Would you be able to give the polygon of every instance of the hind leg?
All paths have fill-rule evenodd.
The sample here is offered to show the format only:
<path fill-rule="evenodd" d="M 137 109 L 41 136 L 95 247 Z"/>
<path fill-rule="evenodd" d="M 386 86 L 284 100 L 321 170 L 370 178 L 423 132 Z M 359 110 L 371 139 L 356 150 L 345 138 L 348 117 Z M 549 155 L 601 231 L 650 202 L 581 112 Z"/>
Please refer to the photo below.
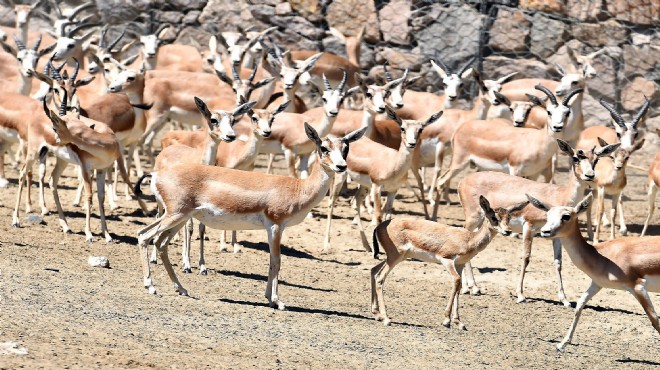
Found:
<path fill-rule="evenodd" d="M 655 208 L 655 203 L 657 192 L 657 187 L 652 179 L 648 184 L 648 192 L 647 196 L 648 200 L 648 212 L 641 235 L 641 236 L 645 236 L 649 223 L 653 216 Z"/>

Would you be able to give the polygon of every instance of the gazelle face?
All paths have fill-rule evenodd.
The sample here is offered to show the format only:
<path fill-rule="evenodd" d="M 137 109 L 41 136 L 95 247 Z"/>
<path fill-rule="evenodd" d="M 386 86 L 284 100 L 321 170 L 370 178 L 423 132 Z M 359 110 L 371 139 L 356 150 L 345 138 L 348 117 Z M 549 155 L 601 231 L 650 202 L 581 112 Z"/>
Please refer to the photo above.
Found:
<path fill-rule="evenodd" d="M 514 127 L 524 127 L 529 114 L 533 108 L 534 104 L 530 102 L 518 101 L 513 101 L 510 106 L 510 109 L 512 116 L 513 123 Z"/>
<path fill-rule="evenodd" d="M 449 101 L 453 101 L 457 98 L 461 91 L 463 86 L 463 82 L 461 78 L 456 74 L 452 74 L 443 78 L 443 83 L 445 87 L 444 89 L 446 97 Z"/>
<path fill-rule="evenodd" d="M 325 167 L 330 169 L 335 172 L 340 173 L 346 171 L 347 167 L 346 159 L 348 154 L 348 150 L 349 144 L 344 142 L 341 138 L 327 138 L 321 142 L 319 149 L 319 153 L 321 164 Z"/>
<path fill-rule="evenodd" d="M 22 76 L 28 78 L 32 77 L 38 61 L 39 57 L 39 53 L 31 49 L 24 49 L 18 51 L 16 57 L 18 61 L 19 65 L 19 70 Z"/>
<path fill-rule="evenodd" d="M 250 118 L 253 128 L 254 133 L 264 138 L 268 138 L 272 132 L 272 124 L 274 120 L 274 114 L 264 109 L 258 109 L 251 112 Z"/>
<path fill-rule="evenodd" d="M 489 221 L 495 230 L 503 236 L 507 236 L 511 235 L 512 231 L 510 226 L 511 214 L 508 210 L 501 208 L 497 208 L 493 210 L 495 217 L 493 218 L 489 218 Z"/>
<path fill-rule="evenodd" d="M 546 216 L 547 218 L 546 224 L 542 227 L 540 233 L 541 237 L 548 238 L 560 237 L 564 234 L 562 231 L 564 225 L 569 222 L 573 220 L 577 215 L 572 207 L 553 207 L 548 211 Z"/>
<path fill-rule="evenodd" d="M 587 78 L 594 78 L 597 76 L 597 72 L 593 66 L 593 57 L 586 56 L 576 55 L 576 61 L 577 67 L 583 71 L 583 75 Z"/>
<path fill-rule="evenodd" d="M 372 85 L 366 86 L 365 97 L 366 98 L 364 102 L 365 108 L 373 112 L 380 113 L 385 112 L 386 106 L 385 100 L 390 96 L 390 90 L 384 86 Z"/>
<path fill-rule="evenodd" d="M 20 28 L 24 26 L 28 23 L 30 15 L 32 8 L 30 5 L 16 5 L 14 9 L 16 13 L 16 25 L 19 29 Z"/>
<path fill-rule="evenodd" d="M 335 117 L 338 115 L 340 107 L 344 97 L 344 93 L 338 89 L 333 89 L 329 90 L 325 90 L 322 95 L 323 107 L 326 115 L 330 117 Z"/>
<path fill-rule="evenodd" d="M 406 147 L 410 149 L 414 149 L 423 130 L 427 125 L 427 123 L 422 121 L 408 120 L 404 120 L 401 125 L 402 135 L 402 140 L 404 140 Z"/>
<path fill-rule="evenodd" d="M 484 98 L 492 105 L 497 106 L 501 104 L 505 103 L 495 95 L 495 92 L 500 92 L 502 88 L 501 84 L 494 80 L 484 80 L 483 82 L 484 86 L 487 90 L 484 95 Z"/>
<path fill-rule="evenodd" d="M 548 119 L 547 125 L 550 130 L 555 133 L 561 132 L 564 128 L 567 120 L 570 114 L 570 106 L 565 106 L 560 103 L 556 105 L 550 102 L 546 105 L 547 109 Z"/>
<path fill-rule="evenodd" d="M 233 129 L 235 122 L 234 116 L 230 112 L 222 111 L 216 111 L 211 113 L 210 123 L 212 126 L 212 130 L 210 130 L 210 134 L 212 138 L 216 141 L 232 142 L 236 139 L 236 135 Z"/>
<path fill-rule="evenodd" d="M 302 73 L 298 68 L 289 67 L 282 65 L 280 71 L 280 77 L 281 77 L 284 89 L 290 90 L 294 88 L 299 78 Z"/>
<path fill-rule="evenodd" d="M 56 46 L 53 55 L 53 59 L 57 61 L 66 60 L 76 54 L 78 54 L 81 49 L 82 45 L 82 39 L 76 39 L 63 36 L 58 38 L 56 42 Z"/>
<path fill-rule="evenodd" d="M 141 35 L 139 39 L 142 46 L 142 52 L 145 58 L 150 59 L 150 60 L 156 58 L 159 42 L 158 36 L 154 34 L 146 35 L 142 36 Z"/>
<path fill-rule="evenodd" d="M 581 74 L 575 73 L 565 74 L 561 79 L 560 84 L 555 91 L 555 95 L 559 96 L 563 96 L 567 94 L 571 91 L 577 88 L 584 88 L 585 84 L 585 79 Z"/>
<path fill-rule="evenodd" d="M 638 136 L 638 130 L 635 125 L 630 122 L 626 122 L 624 127 L 619 126 L 618 124 L 613 124 L 618 138 L 623 148 L 632 148 L 634 142 Z"/>
<path fill-rule="evenodd" d="M 645 141 L 643 138 L 642 140 L 636 143 L 631 147 L 626 148 L 622 145 L 615 151 L 611 155 L 613 162 L 615 170 L 618 171 L 622 170 L 626 165 L 628 161 L 631 154 L 640 149 L 643 145 Z"/>
<path fill-rule="evenodd" d="M 110 82 L 108 84 L 108 91 L 114 93 L 120 92 L 126 89 L 132 85 L 137 79 L 138 73 L 132 70 L 128 69 L 123 69 L 125 70 L 120 70 L 113 76 L 110 75 L 113 73 L 109 73 Z"/>
<path fill-rule="evenodd" d="M 591 155 L 587 156 L 583 150 L 577 150 L 572 158 L 573 169 L 575 176 L 580 180 L 589 183 L 594 181 L 595 177 L 595 171 L 594 169 L 599 159 L 599 157 L 592 151 Z"/>

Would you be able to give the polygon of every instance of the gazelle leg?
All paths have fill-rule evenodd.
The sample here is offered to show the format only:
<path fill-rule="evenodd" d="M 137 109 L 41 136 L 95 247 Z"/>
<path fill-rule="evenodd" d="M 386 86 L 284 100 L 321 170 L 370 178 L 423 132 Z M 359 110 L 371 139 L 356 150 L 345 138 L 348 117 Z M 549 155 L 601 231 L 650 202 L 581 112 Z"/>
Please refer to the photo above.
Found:
<path fill-rule="evenodd" d="M 304 155 L 300 156 L 300 172 L 301 174 L 299 178 L 304 179 L 308 177 L 308 166 L 309 158 L 310 158 L 309 154 Z"/>
<path fill-rule="evenodd" d="M 462 271 L 464 271 L 464 276 L 466 281 L 465 286 L 460 292 L 464 294 L 470 292 L 474 296 L 482 295 L 481 294 L 480 288 L 477 286 L 475 278 L 473 274 L 473 270 L 471 264 L 471 260 L 464 266 L 465 268 L 461 267 Z"/>
<path fill-rule="evenodd" d="M 648 201 L 648 213 L 644 225 L 641 236 L 645 236 L 649 223 L 653 216 L 655 208 L 655 203 L 657 192 L 657 187 L 654 181 L 650 180 L 648 184 L 648 195 L 647 193 Z"/>
<path fill-rule="evenodd" d="M 464 325 L 460 319 L 459 310 L 459 297 L 460 295 L 457 290 L 454 297 L 454 300 L 452 312 L 453 323 L 458 326 L 458 328 L 463 330 L 467 330 L 466 326 Z M 463 265 L 456 266 L 456 268 L 459 277 L 462 275 Z M 459 283 L 459 287 L 460 289 L 460 285 Z"/>
<path fill-rule="evenodd" d="M 451 324 L 451 317 L 453 304 L 461 286 L 461 277 L 456 268 L 454 261 L 450 259 L 443 259 L 442 263 L 449 273 L 453 281 L 451 293 L 450 293 L 447 306 L 444 313 L 444 319 L 442 325 L 449 328 Z"/>
<path fill-rule="evenodd" d="M 9 184 L 9 182 L 6 178 L 4 167 L 5 163 L 5 154 L 9 148 L 10 147 L 9 143 L 3 142 L 5 141 L 0 140 L 0 188 L 7 188 Z"/>
<path fill-rule="evenodd" d="M 378 297 L 376 291 L 376 276 L 387 262 L 387 260 L 385 260 L 375 265 L 377 266 L 372 267 L 370 275 L 371 287 L 371 310 L 372 314 L 376 315 L 380 315 L 380 310 L 378 302 Z"/>
<path fill-rule="evenodd" d="M 71 233 L 71 231 L 66 220 L 61 204 L 58 192 L 58 185 L 59 179 L 67 164 L 66 162 L 58 158 L 57 160 L 49 181 L 49 185 L 51 189 L 58 214 L 58 221 L 64 233 Z"/>
<path fill-rule="evenodd" d="M 220 245 L 219 249 L 222 253 L 223 252 L 228 250 L 227 245 L 227 230 L 222 230 L 221 235 L 220 241 Z"/>
<path fill-rule="evenodd" d="M 208 272 L 205 263 L 204 250 L 205 226 L 204 224 L 200 222 L 199 225 L 200 248 L 199 254 L 199 274 L 202 275 L 207 275 Z"/>
<path fill-rule="evenodd" d="M 14 210 L 12 216 L 12 227 L 20 227 L 19 215 L 19 211 L 21 200 L 22 192 L 26 182 L 27 174 L 29 166 L 33 166 L 33 160 L 27 159 L 26 157 L 26 163 L 21 170 L 19 176 L 17 193 L 16 194 L 16 201 Z"/>
<path fill-rule="evenodd" d="M 359 186 L 355 198 L 357 206 L 357 217 L 356 217 L 358 224 L 360 232 L 361 241 L 364 249 L 368 252 L 372 251 L 368 243 L 365 232 L 362 222 L 360 208 L 361 210 L 361 204 L 363 200 L 365 195 L 367 194 L 367 190 L 363 186 Z"/>
<path fill-rule="evenodd" d="M 375 277 L 376 291 L 378 307 L 379 307 L 379 312 L 376 316 L 376 321 L 383 321 L 383 324 L 387 326 L 391 324 L 391 321 L 388 316 L 386 312 L 386 308 L 384 300 L 384 286 L 385 280 L 388 275 L 392 270 L 400 261 L 405 260 L 405 256 L 401 256 L 398 261 L 392 261 L 386 260 L 386 263 L 382 267 L 377 273 Z"/>
<path fill-rule="evenodd" d="M 570 342 L 574 333 L 582 311 L 587 302 L 601 290 L 601 287 L 592 281 L 590 286 L 583 294 L 578 301 L 576 306 L 575 315 L 572 323 L 565 337 L 557 346 L 558 350 L 562 350 L 566 344 Z"/>
<path fill-rule="evenodd" d="M 562 245 L 559 237 L 552 240 L 553 245 L 554 263 L 556 274 L 557 281 L 558 285 L 558 297 L 560 301 L 566 307 L 570 307 L 570 303 L 566 297 L 564 290 L 562 277 L 561 273 L 562 267 Z"/>
<path fill-rule="evenodd" d="M 285 150 L 284 152 L 285 156 L 285 161 L 287 164 L 289 175 L 291 177 L 296 178 L 295 161 L 296 155 L 295 157 L 294 153 L 289 150 Z"/>
<path fill-rule="evenodd" d="M 616 221 L 618 204 L 619 204 L 619 199 L 621 195 L 621 193 L 612 196 L 612 201 L 610 213 L 611 218 L 610 233 L 610 240 L 615 238 Z"/>
<path fill-rule="evenodd" d="M 192 217 L 184 224 L 184 237 L 182 249 L 182 268 L 184 273 L 192 273 L 191 267 L 190 260 L 190 249 L 193 230 L 194 226 Z"/>
<path fill-rule="evenodd" d="M 341 184 L 344 182 L 340 180 L 339 175 L 335 175 L 330 186 L 329 203 L 330 201 L 327 217 L 326 230 L 324 238 L 324 252 L 328 252 L 330 245 L 330 235 L 332 220 L 332 216 L 334 211 L 334 207 L 338 193 L 337 189 L 335 189 L 335 185 Z"/>
<path fill-rule="evenodd" d="M 437 185 L 441 172 L 444 159 L 444 144 L 438 144 L 436 146 L 434 167 L 433 168 L 432 179 L 430 184 L 428 196 L 429 200 L 434 199 L 434 194 L 438 191 Z"/>
<path fill-rule="evenodd" d="M 242 253 L 241 246 L 237 241 L 237 232 L 236 230 L 232 230 L 231 235 L 232 240 L 231 241 L 233 248 L 233 253 Z"/>
<path fill-rule="evenodd" d="M 596 217 L 596 226 L 594 236 L 593 243 L 598 243 L 599 241 L 600 231 L 602 219 L 602 217 L 604 213 L 604 189 L 598 189 L 597 199 L 598 201 L 598 209 Z"/>
<path fill-rule="evenodd" d="M 112 172 L 117 176 L 118 169 L 114 165 L 113 167 L 114 171 L 108 168 L 105 172 L 106 181 L 108 190 L 109 197 L 108 198 L 111 212 L 119 207 L 116 201 L 116 184 L 114 184 L 114 180 L 111 175 L 111 171 Z"/>
<path fill-rule="evenodd" d="M 78 175 L 78 184 L 72 205 L 75 207 L 81 206 L 80 205 L 84 188 L 84 184 L 82 172 L 81 173 L 82 169 L 79 168 Z"/>
<path fill-rule="evenodd" d="M 533 237 L 533 233 L 531 225 L 528 221 L 523 224 L 522 238 L 523 236 L 523 246 L 521 258 L 521 268 L 518 282 L 517 291 L 517 302 L 521 303 L 526 301 L 526 298 L 524 294 L 524 279 L 527 268 L 530 260 L 531 254 Z"/>
<path fill-rule="evenodd" d="M 45 203 L 44 185 L 45 181 L 46 167 L 46 152 L 44 152 L 42 156 L 40 152 L 39 165 L 39 177 L 38 181 L 39 191 L 39 201 L 42 215 L 48 215 L 49 211 Z"/>
<path fill-rule="evenodd" d="M 81 167 L 83 175 L 83 184 L 84 186 L 86 203 L 85 208 L 85 233 L 87 242 L 93 242 L 93 235 L 91 231 L 91 218 L 92 196 L 91 174 L 91 170 L 87 168 L 84 163 Z"/>
<path fill-rule="evenodd" d="M 278 285 L 279 273 L 281 265 L 281 245 L 280 245 L 283 229 L 280 225 L 274 224 L 267 228 L 270 251 L 270 262 L 267 286 L 265 295 L 268 300 L 271 307 L 276 307 L 280 310 L 284 310 L 285 306 L 284 302 L 280 300 L 278 293 Z"/>
<path fill-rule="evenodd" d="M 176 275 L 168 256 L 168 245 L 173 236 L 177 234 L 187 221 L 187 217 L 181 213 L 173 216 L 164 216 L 161 221 L 159 227 L 155 229 L 155 232 L 159 234 L 155 243 L 158 250 L 159 255 L 169 277 L 174 285 L 176 291 L 181 295 L 186 296 L 188 295 L 187 290 L 183 288 Z M 145 275 L 145 286 L 146 284 L 146 277 Z M 152 289 L 149 287 L 150 293 Z M 146 264 L 148 269 L 150 267 Z"/>
<path fill-rule="evenodd" d="M 660 324 L 658 316 L 655 310 L 652 302 L 644 285 L 642 284 L 636 284 L 632 292 L 632 293 L 642 306 L 644 310 L 651 322 L 656 331 L 660 334 Z"/>
<path fill-rule="evenodd" d="M 623 203 L 623 195 L 622 193 L 617 204 L 617 210 L 619 217 L 619 223 L 620 225 L 619 230 L 621 235 L 623 236 L 627 236 L 628 234 L 627 226 L 625 220 L 624 211 L 622 201 Z"/>
<path fill-rule="evenodd" d="M 586 223 L 588 239 L 589 241 L 593 241 L 594 237 L 593 225 L 592 214 L 592 208 L 593 202 L 591 202 L 588 206 L 586 213 L 587 223 Z"/>
<path fill-rule="evenodd" d="M 274 158 L 275 154 L 271 153 L 267 156 L 269 156 L 267 168 L 267 174 L 271 174 L 272 172 L 272 167 L 274 160 Z"/>
<path fill-rule="evenodd" d="M 100 220 L 103 234 L 105 238 L 106 242 L 111 243 L 113 239 L 108 230 L 107 225 L 104 202 L 105 200 L 105 186 L 106 174 L 103 170 L 97 172 L 96 180 L 97 188 L 98 207 L 99 211 Z"/>
<path fill-rule="evenodd" d="M 423 206 L 425 217 L 428 220 L 430 217 L 426 200 L 425 199 L 425 192 L 424 187 L 423 180 L 420 173 L 420 169 L 418 168 L 412 168 L 411 170 L 417 182 L 420 193 L 421 201 Z M 433 198 L 428 198 L 431 199 Z"/>

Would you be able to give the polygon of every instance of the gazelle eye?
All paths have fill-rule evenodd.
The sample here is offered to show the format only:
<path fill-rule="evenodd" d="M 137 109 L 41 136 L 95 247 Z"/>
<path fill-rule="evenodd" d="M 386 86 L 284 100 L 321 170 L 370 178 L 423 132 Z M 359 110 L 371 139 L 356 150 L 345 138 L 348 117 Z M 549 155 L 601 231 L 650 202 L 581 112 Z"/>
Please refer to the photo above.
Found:
<path fill-rule="evenodd" d="M 324 154 L 328 154 L 330 151 L 330 150 L 323 146 L 320 147 L 322 153 Z"/>
<path fill-rule="evenodd" d="M 67 46 L 68 49 L 72 49 L 76 46 L 74 44 L 70 44 L 68 45 Z"/>
<path fill-rule="evenodd" d="M 374 96 L 369 92 L 368 92 L 364 94 L 366 95 L 365 96 L 370 99 Z"/>
<path fill-rule="evenodd" d="M 322 98 L 322 101 L 325 103 L 327 103 L 327 99 L 326 98 Z"/>
<path fill-rule="evenodd" d="M 215 118 L 211 118 L 211 123 L 216 124 L 218 124 L 218 120 Z"/>
<path fill-rule="evenodd" d="M 571 85 L 576 85 L 577 83 L 577 81 L 573 81 L 572 80 Z"/>
<path fill-rule="evenodd" d="M 127 81 L 131 82 L 135 80 L 135 77 L 129 77 L 128 76 Z"/>
<path fill-rule="evenodd" d="M 569 221 L 571 219 L 571 215 L 569 214 L 564 214 L 563 216 L 562 214 L 561 220 L 564 221 Z"/>

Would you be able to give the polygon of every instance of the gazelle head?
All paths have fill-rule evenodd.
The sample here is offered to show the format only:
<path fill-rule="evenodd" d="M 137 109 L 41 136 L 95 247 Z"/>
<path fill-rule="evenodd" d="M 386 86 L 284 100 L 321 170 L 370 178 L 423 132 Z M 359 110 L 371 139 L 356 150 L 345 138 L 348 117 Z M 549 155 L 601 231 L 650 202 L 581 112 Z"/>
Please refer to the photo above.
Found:
<path fill-rule="evenodd" d="M 634 144 L 632 147 L 624 148 L 622 145 L 608 155 L 613 160 L 614 169 L 617 171 L 624 169 L 628 161 L 631 154 L 640 149 L 644 145 L 645 139 L 642 139 Z M 605 147 L 609 146 L 607 142 L 598 136 L 598 142 L 601 147 Z"/>
<path fill-rule="evenodd" d="M 138 81 L 143 81 L 146 71 L 145 63 L 143 62 L 139 70 L 137 71 L 127 67 L 128 61 L 132 61 L 134 57 L 133 57 L 128 60 L 123 62 L 119 62 L 113 59 L 110 60 L 115 69 L 111 69 L 108 65 L 104 65 L 104 75 L 106 79 L 108 87 L 107 88 L 108 92 L 115 93 L 127 90 L 134 86 L 136 86 Z"/>
<path fill-rule="evenodd" d="M 208 51 L 204 51 L 202 54 L 203 59 L 206 64 L 206 66 L 211 68 L 217 73 L 221 73 L 226 74 L 226 70 L 222 62 L 222 56 L 218 49 L 218 39 L 214 34 L 209 40 L 209 47 Z"/>
<path fill-rule="evenodd" d="M 71 135 L 68 129 L 66 121 L 74 116 L 70 115 L 67 119 L 67 114 L 66 107 L 67 101 L 66 94 L 63 98 L 58 114 L 57 114 L 48 107 L 46 100 L 43 101 L 43 108 L 46 115 L 50 120 L 52 124 L 52 128 L 55 134 L 55 142 L 60 145 L 65 145 L 71 142 Z M 74 118 L 78 118 L 77 116 Z"/>
<path fill-rule="evenodd" d="M 567 73 L 559 64 L 555 65 L 557 71 L 562 75 L 559 86 L 555 90 L 555 94 L 559 97 L 567 95 L 570 92 L 574 90 L 579 88 L 584 89 L 586 83 L 586 79 L 587 73 L 585 68 L 573 73 Z"/>
<path fill-rule="evenodd" d="M 404 107 L 404 102 L 403 97 L 405 93 L 407 87 L 413 83 L 422 76 L 416 76 L 408 79 L 408 69 L 405 70 L 402 76 L 402 82 L 393 87 L 390 91 L 390 95 L 387 100 L 388 104 L 396 109 L 400 109 Z M 394 79 L 388 70 L 388 62 L 386 61 L 383 65 L 385 79 L 387 83 L 394 81 Z"/>
<path fill-rule="evenodd" d="M 606 49 L 602 48 L 595 52 L 586 55 L 582 55 L 576 54 L 569 48 L 567 48 L 567 53 L 573 64 L 576 70 L 581 70 L 584 77 L 587 78 L 593 78 L 597 76 L 597 72 L 593 66 L 593 61 L 595 57 L 602 53 L 606 51 Z"/>
<path fill-rule="evenodd" d="M 83 23 L 72 27 L 61 36 L 57 37 L 56 44 L 53 54 L 53 60 L 59 61 L 66 60 L 71 57 L 78 56 L 83 54 L 83 45 L 88 39 L 94 35 L 95 31 L 92 30 L 80 37 L 75 36 L 76 32 L 83 29 L 98 26 L 95 24 L 87 23 Z"/>
<path fill-rule="evenodd" d="M 286 101 L 279 106 L 272 112 L 265 109 L 258 109 L 254 110 L 250 109 L 248 115 L 251 121 L 254 133 L 260 137 L 265 138 L 271 137 L 272 129 L 272 125 L 277 114 L 285 111 L 286 107 L 289 105 L 290 101 Z"/>
<path fill-rule="evenodd" d="M 586 152 L 581 149 L 576 150 L 573 148 L 566 142 L 560 139 L 556 139 L 560 150 L 570 156 L 573 172 L 575 176 L 579 181 L 589 183 L 593 182 L 595 178 L 595 167 L 601 157 L 608 156 L 618 148 L 620 144 L 618 143 L 610 145 L 606 145 L 600 148 L 593 148 L 590 152 Z"/>
<path fill-rule="evenodd" d="M 537 106 L 541 107 L 545 107 L 545 102 L 548 98 L 540 98 L 532 94 L 525 93 L 529 101 L 516 101 L 510 102 L 509 107 L 512 117 L 514 127 L 524 127 L 532 109 Z"/>
<path fill-rule="evenodd" d="M 288 51 L 284 53 L 282 58 L 277 60 L 275 64 L 278 64 L 280 79 L 281 77 L 283 88 L 286 90 L 291 90 L 297 87 L 301 75 L 311 70 L 316 62 L 323 54 L 323 52 L 316 54 L 301 62 L 293 62 Z"/>
<path fill-rule="evenodd" d="M 390 106 L 386 107 L 388 118 L 394 120 L 399 126 L 401 130 L 402 140 L 405 145 L 408 149 L 415 149 L 421 134 L 424 128 L 438 120 L 442 116 L 444 112 L 440 111 L 430 116 L 426 121 L 408 120 L 402 120 Z"/>
<path fill-rule="evenodd" d="M 511 235 L 512 231 L 510 224 L 511 217 L 522 210 L 529 203 L 528 201 L 522 202 L 509 208 L 491 208 L 489 201 L 481 194 L 479 197 L 479 204 L 488 222 L 489 227 L 504 236 L 508 236 Z"/>
<path fill-rule="evenodd" d="M 219 141 L 230 142 L 234 141 L 236 137 L 233 127 L 238 117 L 249 112 L 256 103 L 257 102 L 249 102 L 241 105 L 230 111 L 219 110 L 212 112 L 208 109 L 207 105 L 199 97 L 194 97 L 195 104 L 200 112 L 207 122 L 210 136 L 214 141 L 219 142 Z"/>
<path fill-rule="evenodd" d="M 365 97 L 362 108 L 373 113 L 384 113 L 387 105 L 386 102 L 392 92 L 390 91 L 403 82 L 403 78 L 391 81 L 382 86 L 374 84 L 371 85 L 367 85 L 362 76 L 356 72 L 355 75 L 355 79 L 360 89 Z"/>
<path fill-rule="evenodd" d="M 232 64 L 241 64 L 247 52 L 248 53 L 252 54 L 253 60 L 258 59 L 254 57 L 263 50 L 263 46 L 261 42 L 266 35 L 277 29 L 277 27 L 272 27 L 260 32 L 246 32 L 239 28 L 239 32 L 223 32 L 218 40 L 224 45 L 230 58 Z M 239 43 L 244 37 L 248 41 L 244 43 Z"/>
<path fill-rule="evenodd" d="M 359 30 L 355 36 L 349 36 L 345 35 L 340 31 L 334 27 L 330 27 L 328 33 L 342 41 L 345 45 L 347 56 L 350 60 L 357 60 L 359 65 L 359 59 L 361 47 L 361 43 L 363 39 L 365 31 L 367 26 L 363 25 Z"/>
<path fill-rule="evenodd" d="M 48 86 L 48 92 L 52 92 L 52 105 L 60 107 L 64 107 L 67 112 L 74 112 L 77 114 L 81 112 L 78 96 L 76 93 L 78 88 L 87 85 L 93 81 L 94 76 L 89 76 L 81 80 L 77 80 L 80 66 L 77 60 L 73 57 L 74 69 L 69 77 L 67 71 L 61 72 L 66 64 L 64 61 L 61 66 L 56 67 L 49 61 L 44 71 L 44 74 L 36 73 L 36 77 Z"/>
<path fill-rule="evenodd" d="M 366 126 L 349 133 L 343 137 L 328 137 L 321 139 L 316 131 L 312 126 L 304 122 L 305 132 L 308 137 L 316 146 L 320 163 L 326 172 L 344 173 L 347 169 L 346 159 L 348 155 L 350 143 L 355 142 L 363 136 L 367 128 Z"/>
<path fill-rule="evenodd" d="M 19 71 L 22 76 L 28 78 L 32 77 L 36 68 L 38 60 L 42 56 L 51 52 L 55 48 L 55 44 L 40 50 L 38 49 L 41 43 L 42 37 L 40 34 L 32 49 L 28 49 L 18 37 L 14 34 L 14 40 L 17 47 L 15 56 L 19 64 Z"/>
<path fill-rule="evenodd" d="M 337 86 L 337 88 L 333 88 L 324 73 L 322 76 L 323 84 L 323 90 L 314 83 L 311 83 L 312 89 L 318 90 L 321 96 L 325 114 L 330 117 L 336 117 L 338 114 L 342 103 L 345 98 L 354 94 L 360 87 L 354 87 L 347 90 L 346 87 L 347 76 L 346 71 L 342 69 L 343 75 L 342 79 Z"/>
<path fill-rule="evenodd" d="M 473 57 L 460 69 L 454 72 L 453 72 L 441 61 L 431 60 L 432 66 L 442 79 L 444 87 L 445 95 L 449 101 L 455 101 L 461 93 L 464 84 L 464 80 L 473 74 L 473 70 L 470 66 L 477 58 Z"/>
<path fill-rule="evenodd" d="M 608 103 L 601 98 L 600 103 L 603 107 L 607 109 L 615 123 L 614 127 L 622 148 L 629 149 L 634 146 L 634 142 L 638 136 L 638 125 L 645 117 L 650 105 L 649 101 L 645 96 L 645 102 L 637 114 L 633 117 L 631 121 L 625 121 L 620 114 L 614 107 L 614 106 Z"/>
<path fill-rule="evenodd" d="M 155 63 L 158 49 L 162 42 L 161 41 L 170 25 L 168 24 L 161 24 L 156 31 L 147 33 L 139 37 L 139 42 L 142 47 L 141 50 L 143 57 L 151 63 Z"/>
<path fill-rule="evenodd" d="M 132 46 L 133 42 L 128 44 L 119 50 L 113 50 L 118 43 L 123 37 L 126 34 L 124 30 L 116 39 L 109 43 L 105 41 L 107 31 L 107 27 L 105 27 L 100 31 L 100 35 L 98 39 L 98 45 L 91 45 L 88 47 L 87 54 L 88 61 L 86 69 L 88 73 L 93 74 L 101 72 L 105 64 L 111 64 L 111 58 L 118 59 L 118 55 Z"/>
<path fill-rule="evenodd" d="M 43 0 L 37 0 L 34 4 L 30 5 L 17 4 L 13 7 L 16 14 L 16 27 L 19 28 L 25 27 L 29 20 L 32 11 L 33 11 L 41 4 Z"/>
<path fill-rule="evenodd" d="M 537 84 L 535 89 L 543 92 L 548 98 L 548 102 L 546 103 L 546 107 L 548 116 L 547 121 L 547 128 L 556 133 L 562 132 L 570 114 L 570 107 L 569 103 L 574 96 L 583 92 L 584 91 L 581 87 L 573 90 L 565 96 L 561 103 L 558 103 L 557 99 L 553 93 L 544 86 Z"/>
<path fill-rule="evenodd" d="M 239 64 L 235 63 L 231 65 L 232 74 L 232 78 L 230 78 L 226 75 L 221 73 L 216 73 L 221 80 L 231 87 L 236 96 L 237 104 L 242 100 L 246 101 L 249 100 L 252 91 L 273 82 L 274 78 L 267 78 L 255 83 L 253 83 L 257 71 L 258 65 L 256 61 L 253 64 L 252 71 L 248 78 L 244 80 L 240 78 L 239 70 L 241 68 Z"/>
<path fill-rule="evenodd" d="M 545 238 L 553 238 L 566 236 L 573 231 L 572 229 L 577 227 L 578 215 L 588 209 L 594 196 L 590 193 L 574 207 L 560 206 L 550 207 L 543 202 L 527 194 L 526 195 L 532 205 L 541 210 L 547 212 L 545 225 L 541 228 L 540 235 Z"/>

